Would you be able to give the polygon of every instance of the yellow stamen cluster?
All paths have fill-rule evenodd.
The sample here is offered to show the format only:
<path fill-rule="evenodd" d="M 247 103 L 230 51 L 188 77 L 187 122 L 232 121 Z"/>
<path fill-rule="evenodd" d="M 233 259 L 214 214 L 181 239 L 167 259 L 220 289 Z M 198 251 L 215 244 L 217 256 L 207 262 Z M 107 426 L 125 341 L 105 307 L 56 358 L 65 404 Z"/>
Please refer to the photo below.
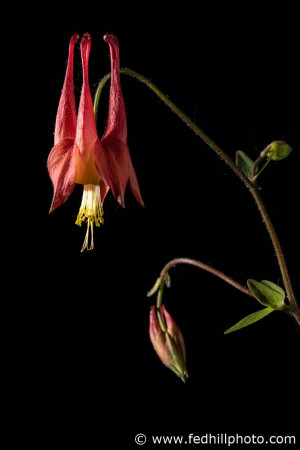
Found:
<path fill-rule="evenodd" d="M 75 224 L 81 226 L 83 222 L 87 222 L 87 230 L 84 242 L 81 251 L 82 253 L 85 249 L 90 250 L 94 248 L 94 241 L 93 228 L 94 224 L 98 227 L 104 223 L 103 214 L 103 209 L 100 192 L 100 186 L 98 185 L 89 184 L 84 186 L 84 188 L 81 206 Z M 91 231 L 91 237 L 90 234 L 90 229 Z"/>

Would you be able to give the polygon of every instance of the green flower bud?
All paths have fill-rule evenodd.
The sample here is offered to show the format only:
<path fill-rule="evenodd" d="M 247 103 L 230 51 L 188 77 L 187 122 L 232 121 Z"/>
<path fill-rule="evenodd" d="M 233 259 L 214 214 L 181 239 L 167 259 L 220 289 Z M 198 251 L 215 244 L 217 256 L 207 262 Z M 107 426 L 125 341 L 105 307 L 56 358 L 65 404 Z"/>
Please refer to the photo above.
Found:
<path fill-rule="evenodd" d="M 274 141 L 264 150 L 266 157 L 267 155 L 270 159 L 278 161 L 286 158 L 291 153 L 292 149 L 286 142 L 282 141 Z"/>

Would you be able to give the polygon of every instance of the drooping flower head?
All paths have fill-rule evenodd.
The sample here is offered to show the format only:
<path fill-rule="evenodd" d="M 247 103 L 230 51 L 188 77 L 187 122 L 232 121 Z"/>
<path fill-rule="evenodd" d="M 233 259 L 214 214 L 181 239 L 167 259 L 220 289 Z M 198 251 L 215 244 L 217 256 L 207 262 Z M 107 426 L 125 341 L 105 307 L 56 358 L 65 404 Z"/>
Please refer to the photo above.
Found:
<path fill-rule="evenodd" d="M 112 34 L 105 35 L 104 39 L 109 43 L 111 58 L 111 83 L 108 116 L 105 131 L 101 142 L 98 137 L 91 94 L 89 85 L 88 68 L 91 45 L 91 34 L 85 33 L 81 40 L 80 46 L 83 74 L 83 80 L 77 118 L 74 92 L 73 73 L 74 46 L 79 37 L 75 33 L 71 38 L 69 46 L 69 59 L 63 88 L 57 114 L 54 137 L 54 145 L 48 158 L 48 170 L 53 184 L 54 194 L 50 212 L 66 201 L 74 188 L 75 184 L 82 184 L 84 188 L 83 197 L 76 224 L 87 223 L 87 232 L 82 249 L 93 249 L 93 225 L 99 226 L 103 221 L 103 202 L 109 188 L 117 200 L 124 206 L 124 193 L 128 182 L 130 187 L 138 201 L 143 204 L 135 172 L 132 165 L 127 142 L 127 125 L 124 101 L 120 83 L 119 48 L 117 38 Z"/>
<path fill-rule="evenodd" d="M 163 330 L 158 320 L 156 313 L 155 306 L 152 306 L 150 312 L 150 325 L 149 329 L 150 339 L 157 354 L 163 363 L 184 381 L 188 376 L 186 365 L 186 353 L 184 339 L 182 334 L 179 328 L 171 316 L 166 310 L 164 305 L 162 305 L 161 310 L 165 330 Z"/>

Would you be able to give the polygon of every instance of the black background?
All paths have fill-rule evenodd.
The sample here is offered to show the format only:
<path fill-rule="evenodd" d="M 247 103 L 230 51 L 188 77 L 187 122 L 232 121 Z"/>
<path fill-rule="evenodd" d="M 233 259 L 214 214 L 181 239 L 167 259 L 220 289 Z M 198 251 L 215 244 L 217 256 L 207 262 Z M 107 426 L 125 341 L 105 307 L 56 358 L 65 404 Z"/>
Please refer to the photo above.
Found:
<path fill-rule="evenodd" d="M 74 224 L 81 200 L 82 188 L 78 185 L 67 202 L 49 215 L 53 189 L 45 166 L 52 145 L 55 117 L 65 72 L 69 39 L 72 33 L 90 32 L 93 38 L 89 67 L 91 90 L 94 95 L 99 79 L 110 70 L 109 50 L 102 37 L 107 32 L 115 32 L 120 42 L 121 66 L 133 69 L 149 78 L 232 158 L 240 148 L 254 159 L 265 146 L 275 140 L 284 139 L 294 148 L 291 156 L 280 163 L 271 163 L 260 180 L 261 193 L 283 246 L 295 292 L 299 292 L 299 264 L 297 256 L 299 241 L 298 191 L 299 143 L 299 58 L 295 12 L 284 7 L 267 9 L 244 5 L 240 8 L 213 4 L 197 11 L 188 3 L 162 11 L 156 4 L 144 10 L 134 7 L 81 7 L 82 19 L 76 20 L 70 15 L 61 16 L 59 8 L 46 20 L 48 12 L 40 13 L 40 20 L 13 27 L 5 39 L 10 45 L 10 103 L 7 110 L 10 143 L 5 151 L 12 163 L 3 175 L 8 176 L 3 198 L 6 210 L 7 232 L 3 234 L 4 246 L 8 249 L 3 280 L 4 304 L 3 322 L 4 371 L 7 381 L 2 385 L 9 401 L 5 407 L 4 435 L 12 443 L 20 439 L 43 448 L 50 442 L 67 444 L 70 448 L 83 438 L 84 448 L 135 448 L 134 438 L 139 432 L 147 435 L 149 448 L 151 435 L 221 434 L 260 435 L 299 435 L 299 332 L 293 320 L 276 312 L 253 326 L 227 336 L 222 332 L 243 317 L 260 308 L 258 303 L 211 275 L 189 266 L 178 266 L 170 271 L 172 286 L 165 294 L 166 307 L 181 328 L 186 340 L 189 381 L 185 384 L 161 364 L 151 346 L 148 333 L 149 307 L 155 300 L 146 297 L 164 264 L 174 257 L 196 258 L 217 268 L 243 284 L 249 278 L 270 280 L 283 285 L 270 240 L 250 194 L 231 170 L 146 87 L 131 77 L 122 75 L 122 85 L 128 116 L 128 141 L 146 208 L 140 208 L 128 188 L 125 199 L 126 209 L 121 209 L 110 192 L 105 201 L 105 225 L 95 231 L 95 250 L 80 254 L 85 231 Z M 100 102 L 99 137 L 104 128 L 109 88 L 107 84 Z M 75 60 L 76 97 L 78 102 L 81 86 L 80 51 L 77 45 Z"/>

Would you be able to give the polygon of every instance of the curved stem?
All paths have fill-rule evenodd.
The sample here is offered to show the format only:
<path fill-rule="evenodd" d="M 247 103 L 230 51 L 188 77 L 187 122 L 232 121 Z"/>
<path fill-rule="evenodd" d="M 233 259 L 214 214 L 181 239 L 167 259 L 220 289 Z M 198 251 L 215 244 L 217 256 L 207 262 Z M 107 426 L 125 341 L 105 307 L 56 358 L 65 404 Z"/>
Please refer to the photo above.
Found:
<path fill-rule="evenodd" d="M 211 273 L 216 276 L 220 278 L 237 289 L 250 296 L 253 297 L 252 292 L 247 288 L 242 285 L 223 273 L 212 267 L 199 261 L 188 258 L 175 258 L 167 263 L 163 268 L 160 274 L 161 286 L 163 286 L 165 277 L 168 275 L 168 271 L 173 267 L 179 264 L 185 264 L 192 265 L 199 268 Z M 162 291 L 158 297 L 157 307 L 161 307 Z"/>
<path fill-rule="evenodd" d="M 254 297 L 251 291 L 228 276 L 214 268 L 210 266 L 199 261 L 188 258 L 175 258 L 167 263 L 163 268 L 160 274 L 159 280 L 160 282 L 158 290 L 156 306 L 157 310 L 157 316 L 161 327 L 163 331 L 166 331 L 165 326 L 163 320 L 161 316 L 161 307 L 162 303 L 163 293 L 165 282 L 166 277 L 168 277 L 168 273 L 171 268 L 179 264 L 186 264 L 194 266 L 207 271 L 222 279 L 239 290 L 243 292 L 252 297 Z"/>
<path fill-rule="evenodd" d="M 239 176 L 249 189 L 252 189 L 252 184 L 244 174 L 239 169 L 236 165 L 226 153 L 216 144 L 190 119 L 164 94 L 149 80 L 140 74 L 130 69 L 120 69 L 120 74 L 126 74 L 132 76 L 147 85 L 170 109 L 206 143 L 209 146 L 225 161 L 236 174 L 238 176 Z M 110 74 L 107 74 L 100 82 L 96 92 L 94 104 L 94 111 L 97 118 L 98 106 L 101 92 L 105 84 L 108 80 L 110 78 Z"/>
<path fill-rule="evenodd" d="M 95 95 L 94 104 L 94 110 L 95 120 L 97 124 L 98 113 L 100 96 L 103 88 L 106 83 L 110 78 L 111 77 L 111 73 L 109 73 L 103 77 L 99 84 Z"/>
<path fill-rule="evenodd" d="M 298 323 L 300 322 L 299 316 L 300 314 L 300 310 L 297 304 L 290 279 L 282 249 L 273 225 L 257 189 L 254 183 L 243 173 L 229 156 L 213 141 L 189 118 L 164 94 L 149 80 L 142 75 L 130 69 L 120 69 L 120 73 L 129 75 L 134 77 L 148 86 L 164 103 L 214 151 L 232 170 L 241 180 L 248 189 L 253 197 L 260 212 L 269 234 L 275 251 L 286 292 L 293 314 Z M 102 88 L 111 75 L 107 74 L 100 83 L 96 94 L 94 106 L 95 114 L 97 114 L 99 100 Z"/>

